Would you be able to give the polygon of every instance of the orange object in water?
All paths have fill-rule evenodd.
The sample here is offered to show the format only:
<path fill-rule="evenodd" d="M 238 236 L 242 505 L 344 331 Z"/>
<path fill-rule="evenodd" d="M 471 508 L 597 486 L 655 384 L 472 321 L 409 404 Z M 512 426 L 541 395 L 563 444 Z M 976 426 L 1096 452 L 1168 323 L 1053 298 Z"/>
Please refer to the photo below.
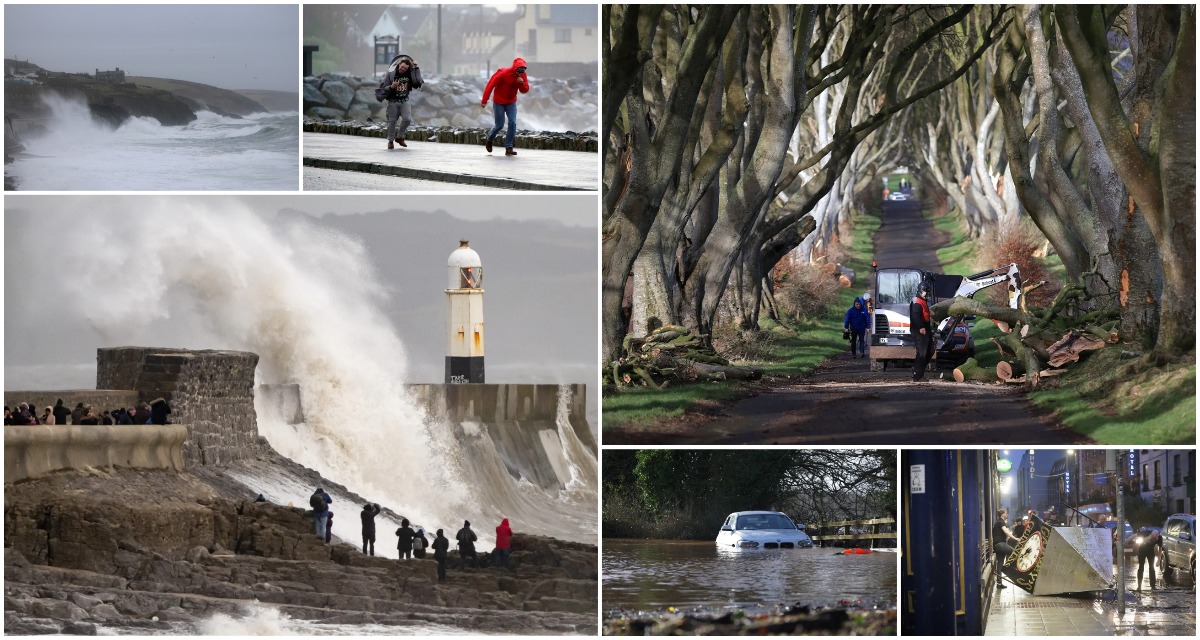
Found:
<path fill-rule="evenodd" d="M 843 552 L 845 555 L 868 554 L 872 551 L 868 549 L 858 548 L 852 548 L 851 549 L 847 549 Z"/>

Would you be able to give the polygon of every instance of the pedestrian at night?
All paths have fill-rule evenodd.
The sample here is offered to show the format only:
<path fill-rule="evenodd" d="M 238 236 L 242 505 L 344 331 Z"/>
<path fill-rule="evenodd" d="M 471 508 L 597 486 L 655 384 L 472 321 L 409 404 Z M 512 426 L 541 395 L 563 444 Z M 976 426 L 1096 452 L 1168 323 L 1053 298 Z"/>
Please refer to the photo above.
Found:
<path fill-rule="evenodd" d="M 1137 550 L 1138 556 L 1137 585 L 1137 590 L 1140 591 L 1143 577 L 1143 570 L 1149 560 L 1149 583 L 1151 591 L 1156 589 L 1156 578 L 1154 565 L 1156 548 L 1161 553 L 1163 549 L 1163 540 L 1160 533 L 1152 529 L 1148 529 L 1142 532 L 1142 540 Z"/>
<path fill-rule="evenodd" d="M 1006 588 L 1003 584 L 1000 570 L 1006 557 L 1013 553 L 1015 545 L 1019 542 L 1007 525 L 1008 513 L 1007 509 L 998 509 L 996 513 L 996 519 L 992 527 L 992 548 L 996 558 L 995 562 L 996 570 L 995 574 L 997 590 Z"/>

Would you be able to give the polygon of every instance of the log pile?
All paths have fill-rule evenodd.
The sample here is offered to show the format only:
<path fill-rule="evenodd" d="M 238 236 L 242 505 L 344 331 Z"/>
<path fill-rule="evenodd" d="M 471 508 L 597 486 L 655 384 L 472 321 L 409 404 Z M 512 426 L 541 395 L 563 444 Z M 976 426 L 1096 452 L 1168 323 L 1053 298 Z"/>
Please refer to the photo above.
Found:
<path fill-rule="evenodd" d="M 626 335 L 621 358 L 605 367 L 602 382 L 619 387 L 642 386 L 661 390 L 673 382 L 697 382 L 727 380 L 756 380 L 762 377 L 762 370 L 757 368 L 733 366 L 708 345 L 704 337 L 695 334 L 680 326 L 666 325 L 641 338 Z"/>
<path fill-rule="evenodd" d="M 980 373 L 978 363 L 971 359 L 953 372 L 955 380 L 998 380 L 1004 383 L 1023 384 L 1028 388 L 1036 387 L 1041 378 L 1056 376 L 1067 372 L 1065 366 L 1078 361 L 1086 353 L 1120 341 L 1116 313 L 1110 310 L 1093 311 L 1085 314 L 1078 313 L 1079 302 L 1083 300 L 1084 294 L 1082 287 L 1065 287 L 1049 307 L 1020 309 L 989 306 L 973 299 L 957 298 L 936 304 L 931 310 L 936 319 L 957 315 L 974 314 L 992 319 L 1003 335 L 999 338 L 990 338 L 997 346 L 1002 359 L 996 366 L 993 377 L 990 371 Z"/>

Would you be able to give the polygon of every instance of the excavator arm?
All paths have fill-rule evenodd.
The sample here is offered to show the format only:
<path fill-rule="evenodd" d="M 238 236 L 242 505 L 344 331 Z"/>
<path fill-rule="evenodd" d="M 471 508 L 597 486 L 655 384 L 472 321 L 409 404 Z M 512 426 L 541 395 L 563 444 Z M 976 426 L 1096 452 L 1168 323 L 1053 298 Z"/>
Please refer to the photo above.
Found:
<path fill-rule="evenodd" d="M 1020 306 L 1022 291 L 1022 284 L 1020 272 L 1016 263 L 1010 264 L 968 276 L 964 277 L 958 289 L 955 293 L 955 297 L 963 297 L 972 298 L 974 294 L 981 290 L 1006 281 L 1008 282 L 1009 307 L 1017 310 Z"/>
<path fill-rule="evenodd" d="M 1016 262 L 965 277 L 953 296 L 971 298 L 980 291 L 1003 282 L 1007 282 L 1009 307 L 1013 309 L 1019 309 L 1022 302 L 1022 281 L 1020 272 Z M 954 327 L 962 321 L 963 315 L 945 318 L 938 328 L 938 347 L 947 344 Z"/>

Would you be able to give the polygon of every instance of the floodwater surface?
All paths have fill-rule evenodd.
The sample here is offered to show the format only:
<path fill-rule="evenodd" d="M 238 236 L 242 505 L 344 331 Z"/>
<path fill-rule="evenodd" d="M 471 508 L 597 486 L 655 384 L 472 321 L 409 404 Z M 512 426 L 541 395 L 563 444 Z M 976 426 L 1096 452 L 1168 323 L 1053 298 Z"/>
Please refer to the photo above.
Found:
<path fill-rule="evenodd" d="M 749 607 L 779 604 L 832 604 L 842 600 L 859 600 L 868 605 L 895 602 L 897 589 L 897 553 L 883 552 L 845 556 L 830 548 L 783 550 L 738 550 L 719 548 L 712 542 L 627 540 L 604 539 L 602 556 L 604 609 L 652 609 L 670 607 Z"/>

